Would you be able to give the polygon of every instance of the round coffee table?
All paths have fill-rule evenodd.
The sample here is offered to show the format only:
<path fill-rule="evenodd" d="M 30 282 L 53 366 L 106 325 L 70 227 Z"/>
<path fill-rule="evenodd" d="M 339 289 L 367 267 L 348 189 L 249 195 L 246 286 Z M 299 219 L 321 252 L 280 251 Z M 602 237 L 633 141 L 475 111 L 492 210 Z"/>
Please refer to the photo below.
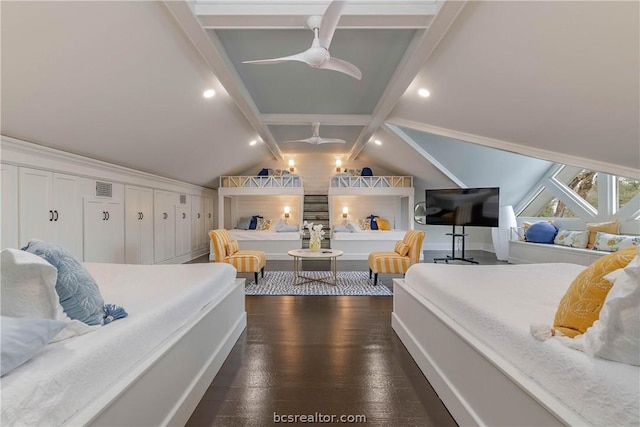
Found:
<path fill-rule="evenodd" d="M 294 268 L 293 283 L 295 285 L 300 285 L 313 282 L 323 283 L 335 286 L 337 283 L 337 279 L 336 258 L 343 255 L 343 251 L 335 249 L 321 249 L 318 251 L 312 251 L 308 249 L 294 249 L 287 252 L 289 256 L 293 257 Z M 331 263 L 331 270 L 332 274 L 328 276 L 317 278 L 310 277 L 301 274 L 300 265 L 302 259 L 330 259 Z"/>

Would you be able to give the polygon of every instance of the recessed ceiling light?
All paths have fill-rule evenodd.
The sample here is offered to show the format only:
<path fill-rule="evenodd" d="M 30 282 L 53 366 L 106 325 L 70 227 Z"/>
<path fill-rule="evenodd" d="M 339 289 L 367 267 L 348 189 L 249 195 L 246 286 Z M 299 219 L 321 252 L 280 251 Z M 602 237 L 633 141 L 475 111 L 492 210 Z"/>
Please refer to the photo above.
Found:
<path fill-rule="evenodd" d="M 214 96 L 215 95 L 215 91 L 211 89 L 204 91 L 203 96 L 206 98 L 210 98 Z"/>
<path fill-rule="evenodd" d="M 250 146 L 253 146 L 257 144 L 257 141 L 255 140 L 251 140 L 249 143 Z"/>
<path fill-rule="evenodd" d="M 379 140 L 374 140 L 374 143 L 377 145 L 382 145 L 382 142 Z"/>
<path fill-rule="evenodd" d="M 430 96 L 430 94 L 429 90 L 422 88 L 420 90 L 419 88 L 418 94 L 422 97 L 426 98 Z"/>

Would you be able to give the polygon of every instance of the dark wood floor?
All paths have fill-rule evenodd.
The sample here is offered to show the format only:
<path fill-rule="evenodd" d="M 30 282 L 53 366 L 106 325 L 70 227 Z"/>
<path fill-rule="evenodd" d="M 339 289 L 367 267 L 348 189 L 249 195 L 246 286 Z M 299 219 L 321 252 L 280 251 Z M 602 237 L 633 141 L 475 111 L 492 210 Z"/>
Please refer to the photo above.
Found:
<path fill-rule="evenodd" d="M 277 416 L 313 415 L 364 416 L 368 425 L 381 426 L 449 426 L 456 424 L 391 327 L 392 297 L 267 296 L 246 296 L 248 325 L 188 422 L 186 426 L 271 426 Z M 338 270 L 367 270 L 366 261 L 339 261 Z M 480 251 L 469 251 L 468 256 L 473 256 L 484 264 L 498 264 L 493 254 Z M 269 261 L 268 270 L 286 270 L 291 268 L 290 261 Z M 425 252 L 425 263 L 447 253 Z M 305 269 L 326 269 L 321 264 L 306 264 Z M 382 282 L 390 286 L 393 276 L 381 276 Z M 194 262 L 208 262 L 202 258 Z"/>

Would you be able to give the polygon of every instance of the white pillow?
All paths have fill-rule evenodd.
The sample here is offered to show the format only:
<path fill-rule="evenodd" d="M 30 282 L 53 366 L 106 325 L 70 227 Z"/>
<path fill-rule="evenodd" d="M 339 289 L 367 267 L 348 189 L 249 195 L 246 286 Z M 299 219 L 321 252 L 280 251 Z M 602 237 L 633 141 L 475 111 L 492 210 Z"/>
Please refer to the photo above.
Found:
<path fill-rule="evenodd" d="M 640 366 L 640 253 L 623 269 L 618 269 L 605 276 L 613 285 L 606 298 L 598 319 L 584 334 L 584 348 L 586 353 L 598 357 L 619 362 Z"/>
<path fill-rule="evenodd" d="M 3 376 L 32 358 L 46 346 L 51 340 L 55 336 L 67 325 L 62 321 L 47 319 L 17 318 L 0 316 L 0 375 Z"/>
<path fill-rule="evenodd" d="M 597 232 L 594 245 L 593 250 L 613 252 L 636 245 L 636 246 L 640 245 L 640 236 L 621 235 L 617 235 L 601 232 Z"/>
<path fill-rule="evenodd" d="M 587 246 L 589 235 L 589 231 L 580 231 L 560 229 L 556 235 L 554 239 L 554 244 L 577 248 L 586 248 Z"/>
<path fill-rule="evenodd" d="M 354 221 L 351 220 L 347 220 L 346 227 L 352 232 L 361 232 L 362 230 L 358 224 Z"/>
<path fill-rule="evenodd" d="M 35 318 L 57 320 L 67 323 L 67 327 L 56 336 L 52 341 L 58 341 L 92 331 L 94 328 L 79 321 L 70 319 L 64 312 L 55 289 L 57 278 L 57 271 L 55 267 L 39 256 L 25 251 L 14 249 L 5 249 L 0 252 L 1 274 L 0 292 L 1 296 L 0 313 L 3 316 L 21 318 Z"/>
<path fill-rule="evenodd" d="M 333 231 L 336 232 L 351 232 L 347 225 L 338 224 L 333 227 Z"/>
<path fill-rule="evenodd" d="M 279 231 L 280 229 L 286 225 L 284 220 L 281 217 L 276 223 L 271 225 L 270 231 L 275 232 Z"/>

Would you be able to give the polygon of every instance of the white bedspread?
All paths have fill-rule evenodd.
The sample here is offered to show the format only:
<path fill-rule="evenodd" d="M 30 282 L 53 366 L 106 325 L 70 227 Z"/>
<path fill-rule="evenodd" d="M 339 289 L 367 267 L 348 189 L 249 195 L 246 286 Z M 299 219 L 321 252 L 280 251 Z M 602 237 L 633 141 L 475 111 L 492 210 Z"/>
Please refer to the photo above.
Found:
<path fill-rule="evenodd" d="M 85 265 L 98 284 L 105 301 L 123 306 L 130 315 L 126 318 L 117 320 L 88 334 L 50 345 L 33 359 L 2 378 L 2 425 L 59 426 L 106 389 L 182 326 L 196 313 L 211 303 L 215 304 L 234 283 L 236 272 L 232 266 L 223 263 L 155 266 L 85 263 Z"/>
<path fill-rule="evenodd" d="M 268 230 L 247 230 L 233 229 L 228 231 L 232 240 L 244 241 L 245 240 L 301 240 L 300 232 L 275 232 Z"/>
<path fill-rule="evenodd" d="M 423 297 L 434 304 L 461 325 L 502 355 L 520 370 L 554 395 L 567 406 L 594 425 L 609 426 L 638 425 L 640 418 L 640 367 L 591 358 L 581 352 L 567 347 L 553 339 L 538 343 L 529 333 L 530 323 L 552 324 L 558 304 L 575 276 L 586 267 L 573 264 L 538 264 L 495 266 L 479 266 L 428 264 L 416 264 L 406 272 L 406 283 Z"/>
<path fill-rule="evenodd" d="M 355 232 L 333 232 L 331 238 L 333 240 L 355 240 L 359 241 L 376 240 L 383 240 L 398 241 L 403 239 L 407 231 L 405 230 L 365 230 L 367 231 Z"/>

